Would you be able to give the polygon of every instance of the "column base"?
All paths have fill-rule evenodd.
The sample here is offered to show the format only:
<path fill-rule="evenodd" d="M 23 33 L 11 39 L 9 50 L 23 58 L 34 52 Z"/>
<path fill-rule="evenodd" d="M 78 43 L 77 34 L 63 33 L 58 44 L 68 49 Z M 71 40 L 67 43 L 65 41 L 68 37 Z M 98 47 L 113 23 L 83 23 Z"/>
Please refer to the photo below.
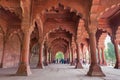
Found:
<path fill-rule="evenodd" d="M 71 62 L 70 65 L 73 66 L 76 64 L 73 62 Z"/>
<path fill-rule="evenodd" d="M 100 66 L 97 64 L 91 64 L 89 70 L 87 74 L 89 76 L 93 76 L 104 77 L 105 75 L 102 71 Z"/>
<path fill-rule="evenodd" d="M 32 74 L 30 68 L 30 66 L 25 64 L 20 64 L 20 65 L 17 72 L 16 73 L 17 76 L 30 76 L 28 75 Z"/>
<path fill-rule="evenodd" d="M 37 68 L 42 69 L 44 68 L 43 63 L 38 63 Z"/>
<path fill-rule="evenodd" d="M 120 69 L 120 62 L 116 62 L 114 69 L 115 68 L 116 69 Z"/>
<path fill-rule="evenodd" d="M 104 66 L 107 66 L 107 63 L 105 62 L 104 61 L 102 65 Z"/>
<path fill-rule="evenodd" d="M 49 62 L 49 64 L 52 64 L 52 62 Z"/>
<path fill-rule="evenodd" d="M 48 66 L 48 62 L 46 62 L 45 61 L 44 66 Z"/>
<path fill-rule="evenodd" d="M 3 68 L 3 63 L 0 63 L 0 68 Z"/>
<path fill-rule="evenodd" d="M 83 67 L 81 63 L 79 62 L 78 62 L 75 67 L 75 69 L 83 69 Z"/>
<path fill-rule="evenodd" d="M 103 65 L 102 64 L 101 60 L 100 62 L 98 62 L 99 65 Z"/>

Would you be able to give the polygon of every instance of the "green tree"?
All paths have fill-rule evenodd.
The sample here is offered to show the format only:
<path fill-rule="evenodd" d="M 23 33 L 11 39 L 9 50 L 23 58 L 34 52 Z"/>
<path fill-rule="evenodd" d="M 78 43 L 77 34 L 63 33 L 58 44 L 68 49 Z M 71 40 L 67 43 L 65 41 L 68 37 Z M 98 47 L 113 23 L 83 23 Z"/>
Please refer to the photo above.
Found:
<path fill-rule="evenodd" d="M 64 54 L 61 52 L 57 52 L 56 57 L 56 59 L 60 59 L 58 60 L 64 59 Z"/>
<path fill-rule="evenodd" d="M 116 59 L 115 58 L 115 54 L 114 45 L 110 42 L 108 43 L 107 44 L 107 50 L 105 50 L 106 55 L 105 53 L 106 57 L 106 59 L 110 60 L 111 61 L 115 61 Z"/>

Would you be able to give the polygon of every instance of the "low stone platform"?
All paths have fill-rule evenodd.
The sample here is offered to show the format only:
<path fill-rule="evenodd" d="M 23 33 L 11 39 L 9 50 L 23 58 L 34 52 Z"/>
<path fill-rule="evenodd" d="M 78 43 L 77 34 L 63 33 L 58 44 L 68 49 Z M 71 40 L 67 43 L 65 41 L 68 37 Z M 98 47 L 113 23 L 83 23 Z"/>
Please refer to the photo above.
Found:
<path fill-rule="evenodd" d="M 14 76 L 14 75 L 17 70 L 17 68 L 1 69 L 0 70 L 0 80 L 120 80 L 120 71 L 119 69 L 115 69 L 112 67 L 102 67 L 103 72 L 105 73 L 106 77 L 92 77 L 86 76 L 86 75 L 88 71 L 88 66 L 84 66 L 84 69 L 74 69 L 74 66 L 70 66 L 65 64 L 66 65 L 62 64 L 52 64 L 48 66 L 43 69 L 32 69 L 32 75 L 28 76 L 29 77 L 23 76 Z"/>

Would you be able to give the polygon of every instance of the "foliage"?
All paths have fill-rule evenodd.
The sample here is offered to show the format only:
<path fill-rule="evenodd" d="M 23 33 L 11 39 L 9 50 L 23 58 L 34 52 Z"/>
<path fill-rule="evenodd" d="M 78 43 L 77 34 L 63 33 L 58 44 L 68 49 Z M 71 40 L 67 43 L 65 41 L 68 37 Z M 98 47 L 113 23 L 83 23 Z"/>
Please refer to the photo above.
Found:
<path fill-rule="evenodd" d="M 64 54 L 61 52 L 57 52 L 56 57 L 56 59 L 60 59 L 58 60 L 64 59 Z"/>
<path fill-rule="evenodd" d="M 105 51 L 105 55 L 107 60 L 111 61 L 115 61 L 116 59 L 115 58 L 115 54 L 114 45 L 110 42 L 108 43 L 107 44 L 107 49 Z"/>

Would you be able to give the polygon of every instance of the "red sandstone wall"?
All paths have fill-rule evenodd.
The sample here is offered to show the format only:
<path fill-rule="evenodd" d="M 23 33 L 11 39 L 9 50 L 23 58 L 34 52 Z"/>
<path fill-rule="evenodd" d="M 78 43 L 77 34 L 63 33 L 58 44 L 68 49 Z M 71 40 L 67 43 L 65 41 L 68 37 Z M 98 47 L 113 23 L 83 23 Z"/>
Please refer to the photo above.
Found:
<path fill-rule="evenodd" d="M 5 51 L 4 61 L 3 66 L 5 68 L 18 66 L 20 57 L 20 42 L 17 36 L 15 35 L 11 37 L 10 37 L 6 44 Z"/>
<path fill-rule="evenodd" d="M 3 45 L 3 36 L 1 32 L 0 35 L 0 64 L 1 62 L 2 55 Z"/>

